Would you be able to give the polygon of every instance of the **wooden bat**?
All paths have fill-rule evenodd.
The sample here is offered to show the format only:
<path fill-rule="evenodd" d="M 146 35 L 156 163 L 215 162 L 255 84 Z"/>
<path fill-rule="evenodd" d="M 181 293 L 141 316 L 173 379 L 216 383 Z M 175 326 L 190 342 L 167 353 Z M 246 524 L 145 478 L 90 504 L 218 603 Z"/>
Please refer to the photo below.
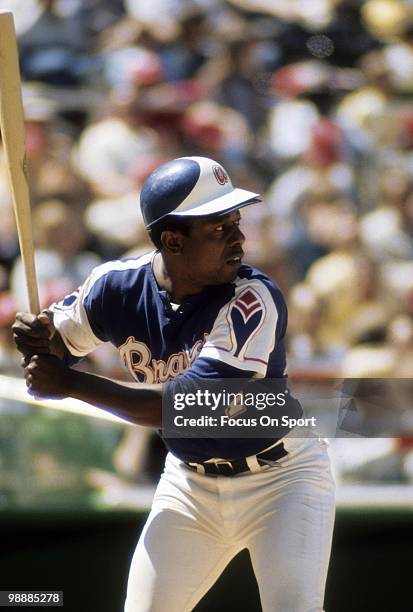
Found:
<path fill-rule="evenodd" d="M 40 311 L 34 257 L 29 189 L 26 176 L 25 161 L 24 120 L 17 43 L 13 17 L 12 13 L 8 11 L 0 11 L 0 128 L 12 196 L 22 260 L 24 266 L 30 311 L 37 315 Z"/>

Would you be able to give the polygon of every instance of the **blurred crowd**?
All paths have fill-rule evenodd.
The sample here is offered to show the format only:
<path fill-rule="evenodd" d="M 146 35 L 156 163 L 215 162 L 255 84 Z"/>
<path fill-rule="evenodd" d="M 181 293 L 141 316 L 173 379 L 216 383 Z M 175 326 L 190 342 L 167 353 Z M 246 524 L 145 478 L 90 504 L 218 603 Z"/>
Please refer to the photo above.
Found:
<path fill-rule="evenodd" d="M 264 195 L 264 202 L 243 212 L 243 225 L 247 238 L 247 260 L 272 276 L 286 293 L 290 314 L 288 345 L 290 372 L 319 371 L 327 375 L 412 377 L 413 367 L 413 2 L 409 0 L 201 0 L 14 0 L 12 4 L 18 36 L 26 126 L 27 159 L 41 300 L 43 307 L 77 287 L 94 266 L 109 258 L 135 255 L 150 248 L 138 209 L 139 189 L 147 176 L 158 164 L 181 155 L 202 155 L 215 158 L 225 166 L 235 183 Z M 11 372 L 19 366 L 8 331 L 16 310 L 28 307 L 3 153 L 0 147 L 0 368 Z M 107 348 L 97 355 L 100 371 L 121 375 L 118 362 Z M 10 1 L 0 0 L 0 8 L 10 8 Z"/>
<path fill-rule="evenodd" d="M 13 9 L 18 39 L 25 116 L 27 171 L 32 203 L 37 272 L 41 302 L 44 307 L 75 289 L 95 266 L 106 259 L 137 255 L 151 249 L 139 212 L 139 190 L 148 174 L 162 162 L 183 155 L 202 155 L 217 159 L 226 167 L 235 184 L 263 194 L 263 203 L 243 210 L 243 228 L 247 237 L 247 261 L 268 273 L 286 293 L 290 316 L 288 337 L 289 371 L 299 379 L 339 377 L 413 377 L 413 0 L 101 0 L 0 0 L 0 9 Z M 5 162 L 0 139 L 0 372 L 20 375 L 19 360 L 9 330 L 16 311 L 28 308 Z M 338 440 L 333 447 L 341 474 L 367 481 L 412 481 L 413 438 L 385 439 L 349 447 L 350 440 Z M 163 452 L 157 439 L 137 427 L 126 429 L 112 459 L 117 471 L 127 482 L 157 478 Z M 125 376 L 116 352 L 105 345 L 84 366 L 116 378 Z M 88 477 L 93 488 L 114 490 L 112 475 L 94 470 Z"/>

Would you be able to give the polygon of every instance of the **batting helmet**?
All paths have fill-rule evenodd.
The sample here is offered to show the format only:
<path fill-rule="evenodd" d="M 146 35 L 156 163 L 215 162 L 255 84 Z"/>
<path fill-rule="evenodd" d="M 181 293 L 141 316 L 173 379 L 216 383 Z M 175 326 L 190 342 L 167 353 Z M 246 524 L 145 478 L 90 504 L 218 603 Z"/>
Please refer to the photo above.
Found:
<path fill-rule="evenodd" d="M 171 161 L 160 166 L 148 177 L 143 186 L 140 195 L 140 204 L 145 225 L 148 229 L 158 221 L 168 215 L 186 217 L 193 217 L 225 214 L 242 207 L 260 201 L 260 195 L 234 187 L 227 173 L 221 165 L 211 159 L 202 157 L 183 157 Z"/>

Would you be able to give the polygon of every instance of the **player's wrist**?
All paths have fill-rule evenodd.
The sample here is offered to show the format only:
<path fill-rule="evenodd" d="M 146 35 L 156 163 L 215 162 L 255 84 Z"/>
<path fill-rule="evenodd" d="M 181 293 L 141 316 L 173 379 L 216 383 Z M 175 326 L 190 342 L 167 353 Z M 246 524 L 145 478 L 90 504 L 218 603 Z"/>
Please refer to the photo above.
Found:
<path fill-rule="evenodd" d="M 88 388 L 90 388 L 90 377 L 87 373 L 78 371 L 71 368 L 67 366 L 67 371 L 65 377 L 65 381 L 64 386 L 68 396 L 79 400 L 88 401 L 85 397 L 87 393 Z"/>

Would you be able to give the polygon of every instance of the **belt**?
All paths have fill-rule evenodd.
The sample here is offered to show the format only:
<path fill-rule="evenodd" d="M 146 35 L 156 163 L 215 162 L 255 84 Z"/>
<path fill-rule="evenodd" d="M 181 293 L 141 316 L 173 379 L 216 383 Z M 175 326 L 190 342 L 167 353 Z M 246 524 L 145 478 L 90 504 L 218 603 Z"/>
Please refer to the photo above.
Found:
<path fill-rule="evenodd" d="M 289 454 L 284 447 L 283 443 L 279 443 L 268 450 L 252 456 L 231 460 L 221 460 L 197 463 L 193 462 L 184 462 L 187 467 L 192 470 L 210 476 L 222 476 L 231 477 L 249 471 L 258 471 L 261 467 L 268 466 L 272 466 L 279 460 Z"/>

